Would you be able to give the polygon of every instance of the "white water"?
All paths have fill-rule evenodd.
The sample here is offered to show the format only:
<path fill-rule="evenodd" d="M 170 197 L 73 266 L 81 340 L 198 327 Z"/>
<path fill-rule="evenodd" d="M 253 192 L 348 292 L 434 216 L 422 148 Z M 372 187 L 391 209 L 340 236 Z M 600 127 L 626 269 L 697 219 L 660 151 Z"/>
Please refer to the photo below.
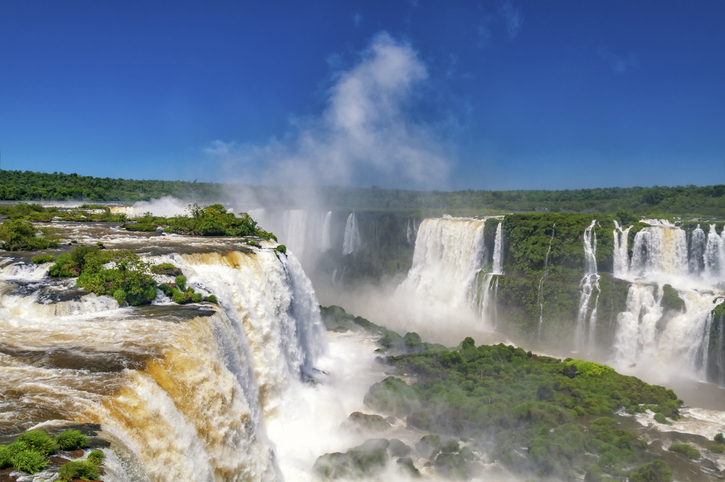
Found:
<path fill-rule="evenodd" d="M 597 246 L 596 233 L 593 228 L 597 225 L 597 220 L 592 220 L 591 224 L 585 229 L 583 243 L 585 258 L 585 270 L 584 275 L 580 283 L 581 294 L 575 336 L 575 350 L 581 352 L 587 349 L 591 352 L 594 348 L 596 337 L 597 308 L 600 291 L 599 282 L 600 276 L 597 270 L 596 250 Z M 594 306 L 589 315 L 589 303 L 594 290 L 596 290 L 596 297 L 594 302 Z M 588 345 L 585 341 L 585 335 L 588 331 L 589 337 Z M 587 317 L 589 321 L 587 326 Z"/>
<path fill-rule="evenodd" d="M 357 216 L 355 213 L 351 213 L 348 217 L 346 223 L 342 251 L 342 255 L 348 255 L 353 253 L 359 249 L 361 245 L 361 241 L 357 223 Z"/>
<path fill-rule="evenodd" d="M 154 262 L 171 261 L 185 271 L 189 284 L 199 292 L 214 293 L 219 300 L 219 309 L 211 305 L 165 305 L 120 309 L 112 298 L 85 295 L 62 301 L 52 299 L 68 291 L 69 283 L 41 279 L 48 267 L 16 263 L 4 266 L 0 279 L 0 406 L 0 434 L 14 434 L 40 424 L 100 423 L 106 436 L 120 440 L 137 461 L 133 471 L 115 468 L 104 480 L 129 481 L 129 471 L 144 473 L 140 478 L 156 481 L 273 480 L 282 479 L 272 444 L 266 435 L 264 419 L 279 414 L 294 397 L 303 379 L 319 376 L 313 367 L 326 348 L 325 336 L 314 291 L 293 255 L 277 257 L 271 248 L 245 253 L 170 254 L 155 258 Z M 186 244 L 206 243 L 195 238 L 186 238 Z M 208 311 L 194 311 L 204 306 Z"/>
<path fill-rule="evenodd" d="M 496 305 L 495 298 L 498 284 L 497 275 L 501 275 L 503 254 L 502 243 L 502 222 L 498 225 L 494 248 L 492 272 L 487 272 L 488 261 L 484 244 L 484 227 L 486 219 L 478 219 L 444 217 L 424 220 L 418 229 L 412 265 L 405 280 L 400 284 L 395 296 L 411 297 L 411 301 L 429 318 L 448 319 L 453 318 L 482 321 L 485 326 L 491 327 L 495 326 Z"/>
<path fill-rule="evenodd" d="M 712 225 L 706 241 L 703 230 L 699 227 L 693 230 L 689 248 L 686 232 L 670 223 L 656 220 L 646 220 L 651 224 L 635 234 L 631 262 L 627 258 L 627 236 L 630 228 L 614 227 L 614 275 L 632 283 L 628 293 L 626 312 L 618 313 L 612 363 L 621 368 L 636 366 L 646 370 L 655 365 L 661 370 L 690 376 L 696 379 L 706 379 L 710 345 L 711 311 L 725 294 L 718 286 L 724 276 L 720 268 L 720 260 L 724 259 L 722 238 Z M 683 312 L 666 312 L 662 305 L 664 284 L 668 284 L 676 289 L 685 306 Z"/>
<path fill-rule="evenodd" d="M 332 242 L 331 235 L 330 226 L 332 214 L 332 211 L 328 211 L 325 216 L 323 221 L 321 233 L 320 250 L 323 252 L 330 250 L 332 246 Z"/>

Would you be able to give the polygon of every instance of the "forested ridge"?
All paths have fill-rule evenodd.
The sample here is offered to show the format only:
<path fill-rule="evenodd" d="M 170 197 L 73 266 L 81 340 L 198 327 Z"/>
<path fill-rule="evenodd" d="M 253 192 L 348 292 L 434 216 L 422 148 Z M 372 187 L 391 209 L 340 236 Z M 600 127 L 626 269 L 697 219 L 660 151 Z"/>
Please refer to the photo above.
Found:
<path fill-rule="evenodd" d="M 720 216 L 725 210 L 725 185 L 703 186 L 654 187 L 606 188 L 552 191 L 542 190 L 488 191 L 486 190 L 444 191 L 417 191 L 370 188 L 321 187 L 315 189 L 315 196 L 322 205 L 330 209 L 407 210 L 443 210 L 454 215 L 472 215 L 495 211 L 614 212 L 623 209 L 636 214 L 649 215 L 693 215 Z M 228 192 L 234 192 L 238 199 L 259 202 L 268 207 L 288 208 L 299 205 L 299 199 L 309 199 L 308 191 L 303 188 L 295 188 L 260 186 L 233 186 L 226 184 L 177 181 L 116 179 L 58 173 L 40 173 L 28 171 L 0 171 L 0 200 L 47 200 L 120 201 L 130 202 L 168 196 L 204 201 L 217 201 L 225 198 Z"/>

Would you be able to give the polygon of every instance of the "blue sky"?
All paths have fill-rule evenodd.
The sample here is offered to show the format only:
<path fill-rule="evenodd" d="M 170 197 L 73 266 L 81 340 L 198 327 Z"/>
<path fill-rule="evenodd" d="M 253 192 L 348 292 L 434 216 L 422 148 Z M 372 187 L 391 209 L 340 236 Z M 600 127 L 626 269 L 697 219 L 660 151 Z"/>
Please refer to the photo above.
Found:
<path fill-rule="evenodd" d="M 430 189 L 569 189 L 613 186 L 710 184 L 725 183 L 725 0 L 679 1 L 556 0 L 538 1 L 245 1 L 0 1 L 0 145 L 2 168 L 125 178 L 292 184 L 308 183 Z"/>

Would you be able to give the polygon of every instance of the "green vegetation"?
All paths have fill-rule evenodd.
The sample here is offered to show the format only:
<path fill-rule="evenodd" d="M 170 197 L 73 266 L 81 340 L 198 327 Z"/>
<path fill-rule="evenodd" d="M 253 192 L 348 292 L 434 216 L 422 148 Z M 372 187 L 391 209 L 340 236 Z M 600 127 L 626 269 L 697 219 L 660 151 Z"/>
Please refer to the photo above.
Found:
<path fill-rule="evenodd" d="M 257 227 L 257 223 L 245 212 L 236 217 L 234 213 L 230 213 L 220 204 L 214 204 L 203 208 L 195 204 L 190 207 L 191 216 L 182 216 L 167 219 L 171 231 L 175 233 L 205 236 L 233 236 L 237 237 L 248 236 L 255 236 L 263 238 L 277 240 L 274 235 Z"/>
<path fill-rule="evenodd" d="M 71 277 L 78 276 L 76 285 L 98 295 L 112 295 L 120 305 L 126 302 L 132 306 L 150 304 L 156 297 L 156 283 L 150 275 L 150 265 L 142 261 L 134 252 L 127 250 L 102 250 L 97 246 L 79 246 L 70 253 L 66 253 L 59 256 L 55 264 L 49 270 L 50 277 Z M 114 268 L 104 268 L 103 265 L 110 262 L 114 263 Z"/>
<path fill-rule="evenodd" d="M 670 310 L 674 311 L 681 312 L 685 309 L 685 302 L 680 297 L 678 291 L 674 289 L 671 285 L 665 284 L 663 287 L 663 295 L 661 305 L 664 310 Z"/>
<path fill-rule="evenodd" d="M 31 222 L 20 220 L 8 220 L 0 224 L 0 241 L 2 241 L 1 248 L 8 251 L 28 251 L 52 248 L 59 246 L 57 242 L 47 229 L 42 236 L 37 236 L 37 229 Z"/>
<path fill-rule="evenodd" d="M 34 474 L 42 470 L 47 464 L 45 457 L 41 454 L 32 450 L 23 450 L 14 454 L 11 458 L 11 463 L 14 468 L 19 471 L 31 474 Z"/>
<path fill-rule="evenodd" d="M 35 264 L 43 264 L 56 261 L 55 260 L 55 256 L 53 255 L 49 254 L 47 255 L 43 255 L 37 256 L 32 258 L 32 262 Z"/>
<path fill-rule="evenodd" d="M 92 208 L 88 208 L 83 206 L 79 208 L 61 209 L 57 207 L 46 207 L 36 204 L 29 204 L 20 202 L 14 205 L 0 205 L 0 215 L 5 215 L 11 220 L 22 220 L 40 222 L 49 222 L 54 220 L 80 222 L 123 222 L 127 219 L 125 214 L 112 214 L 109 206 L 99 206 Z"/>
<path fill-rule="evenodd" d="M 322 478 L 329 480 L 371 477 L 380 473 L 386 465 L 388 460 L 387 450 L 390 442 L 384 439 L 373 439 L 344 453 L 338 453 L 326 454 L 318 458 L 313 467 L 313 472 Z"/>
<path fill-rule="evenodd" d="M 328 331 L 342 332 L 353 331 L 364 331 L 373 335 L 380 335 L 377 345 L 381 348 L 377 351 L 397 354 L 402 353 L 414 353 L 435 350 L 446 349 L 443 345 L 423 342 L 417 333 L 407 333 L 402 337 L 395 332 L 384 327 L 375 324 L 364 318 L 347 313 L 343 308 L 334 305 L 327 307 L 320 307 L 321 317 Z"/>
<path fill-rule="evenodd" d="M 691 446 L 687 444 L 673 444 L 669 446 L 669 451 L 681 454 L 691 459 L 700 459 L 701 454 L 698 450 Z"/>
<path fill-rule="evenodd" d="M 662 460 L 655 460 L 629 473 L 629 482 L 672 482 L 672 472 L 667 463 Z"/>
<path fill-rule="evenodd" d="M 725 451 L 725 447 L 722 445 L 712 445 L 707 449 L 711 452 L 719 454 L 723 454 Z"/>
<path fill-rule="evenodd" d="M 102 461 L 105 457 L 105 454 L 100 450 L 93 450 L 88 456 L 87 460 L 92 463 L 96 465 L 100 465 Z"/>
<path fill-rule="evenodd" d="M 359 412 L 353 412 L 344 423 L 348 428 L 357 429 L 364 429 L 373 432 L 379 432 L 390 428 L 391 424 L 382 417 L 378 415 L 372 415 Z"/>
<path fill-rule="evenodd" d="M 640 444 L 635 433 L 620 428 L 614 413 L 623 406 L 634 412 L 649 408 L 665 416 L 676 416 L 681 402 L 671 390 L 647 384 L 636 378 L 620 375 L 609 367 L 579 360 L 561 360 L 534 355 L 521 349 L 503 345 L 476 347 L 472 338 L 466 338 L 457 350 L 428 351 L 387 357 L 388 363 L 401 376 L 415 376 L 416 382 L 411 385 L 394 376 L 372 386 L 364 398 L 365 405 L 377 412 L 405 418 L 409 427 L 424 431 L 440 438 L 453 435 L 493 444 L 491 456 L 515 471 L 533 471 L 538 476 L 572 481 L 582 469 L 589 474 L 587 480 L 597 480 L 597 473 L 620 479 L 632 471 L 631 467 L 646 462 L 647 443 Z M 445 455 L 440 462 L 441 470 L 453 470 L 457 458 Z M 659 469 L 653 466 L 637 468 L 643 475 Z M 450 453 L 455 447 L 441 443 L 441 453 Z M 527 454 L 522 461 L 520 447 L 527 447 Z"/>
<path fill-rule="evenodd" d="M 97 480 L 100 476 L 99 464 L 102 459 L 94 458 L 92 460 L 89 455 L 88 460 L 84 461 L 77 460 L 68 462 L 60 468 L 58 481 L 69 482 L 76 479 L 89 480 Z"/>
<path fill-rule="evenodd" d="M 725 436 L 721 433 L 719 433 L 715 435 L 714 440 L 716 442 L 721 443 L 725 442 Z"/>
<path fill-rule="evenodd" d="M 164 264 L 156 265 L 151 267 L 151 273 L 162 275 L 177 276 L 181 275 L 182 273 L 181 269 L 170 263 L 162 263 Z"/>
<path fill-rule="evenodd" d="M 16 470 L 30 474 L 34 474 L 45 468 L 48 463 L 48 456 L 59 450 L 74 450 L 87 447 L 88 443 L 87 437 L 76 430 L 70 430 L 62 432 L 54 440 L 41 430 L 33 430 L 20 435 L 8 446 L 0 446 L 0 469 L 12 467 Z M 92 464 L 95 468 L 95 472 L 77 471 L 67 468 L 65 472 L 72 471 L 71 476 L 63 478 L 64 468 L 61 468 L 61 476 L 60 480 L 69 481 L 75 478 L 88 478 L 97 479 L 99 475 L 98 467 L 103 458 L 102 452 L 94 451 L 91 455 L 96 452 L 100 452 L 100 458 L 97 454 L 91 462 L 83 462 L 83 464 Z M 89 476 L 83 474 L 92 474 Z"/>
<path fill-rule="evenodd" d="M 77 430 L 68 430 L 58 435 L 55 440 L 55 443 L 60 450 L 75 450 L 85 448 L 88 446 L 88 441 L 87 437 Z"/>
<path fill-rule="evenodd" d="M 431 216 L 446 213 L 454 215 L 470 215 L 511 211 L 589 212 L 594 211 L 609 213 L 625 210 L 637 215 L 665 213 L 684 215 L 695 213 L 700 215 L 721 216 L 725 209 L 725 186 L 719 185 L 698 187 L 690 185 L 673 187 L 645 187 L 588 189 L 557 191 L 477 191 L 471 190 L 450 192 L 392 190 L 376 188 L 358 188 L 326 187 L 318 189 L 317 195 L 323 204 L 333 209 L 348 210 L 368 209 L 372 210 L 409 211 L 427 210 Z M 125 201 L 130 202 L 168 196 L 200 199 L 207 202 L 221 199 L 230 185 L 177 181 L 147 181 L 101 178 L 59 173 L 50 174 L 27 171 L 0 171 L 0 200 L 58 200 L 81 199 L 92 201 Z M 249 201 L 257 200 L 266 206 L 293 207 L 295 199 L 301 199 L 305 193 L 304 189 L 260 186 L 233 186 L 235 191 L 243 193 Z"/>

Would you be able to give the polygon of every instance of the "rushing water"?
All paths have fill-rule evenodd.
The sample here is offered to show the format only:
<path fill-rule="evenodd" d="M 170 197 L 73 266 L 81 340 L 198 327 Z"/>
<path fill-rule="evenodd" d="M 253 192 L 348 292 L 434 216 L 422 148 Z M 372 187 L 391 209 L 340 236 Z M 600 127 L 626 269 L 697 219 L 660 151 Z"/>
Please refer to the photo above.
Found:
<path fill-rule="evenodd" d="M 353 253 L 359 249 L 361 245 L 361 239 L 357 224 L 357 216 L 355 213 L 351 213 L 347 219 L 344 234 L 342 253 L 344 255 L 348 255 Z"/>
<path fill-rule="evenodd" d="M 293 254 L 277 256 L 269 242 L 254 250 L 228 238 L 207 239 L 123 233 L 102 225 L 56 225 L 64 238 L 89 242 L 102 241 L 108 247 L 140 248 L 150 262 L 172 262 L 183 269 L 190 285 L 203 294 L 215 293 L 220 305 L 198 304 L 179 306 L 162 296 L 150 307 L 119 307 L 113 298 L 92 296 L 72 287 L 73 281 L 46 279 L 48 265 L 34 266 L 21 258 L 5 259 L 0 278 L 0 435 L 12 435 L 39 425 L 60 425 L 72 423 L 100 423 L 105 437 L 119 442 L 132 454 L 131 461 L 106 476 L 106 480 L 191 480 L 208 481 L 277 480 L 282 478 L 274 448 L 265 431 L 265 419 L 278 417 L 303 381 L 319 376 L 314 364 L 327 347 L 314 290 Z"/>
<path fill-rule="evenodd" d="M 548 262 L 552 244 L 555 234 L 555 228 L 556 224 L 554 223 L 552 227 L 552 233 L 545 257 L 544 266 L 544 270 L 541 277 L 539 281 L 538 290 L 538 295 L 537 300 L 540 307 L 540 314 L 538 328 L 538 335 L 540 340 L 542 334 L 543 320 L 544 305 L 542 295 L 542 291 L 544 282 L 548 277 Z"/>

